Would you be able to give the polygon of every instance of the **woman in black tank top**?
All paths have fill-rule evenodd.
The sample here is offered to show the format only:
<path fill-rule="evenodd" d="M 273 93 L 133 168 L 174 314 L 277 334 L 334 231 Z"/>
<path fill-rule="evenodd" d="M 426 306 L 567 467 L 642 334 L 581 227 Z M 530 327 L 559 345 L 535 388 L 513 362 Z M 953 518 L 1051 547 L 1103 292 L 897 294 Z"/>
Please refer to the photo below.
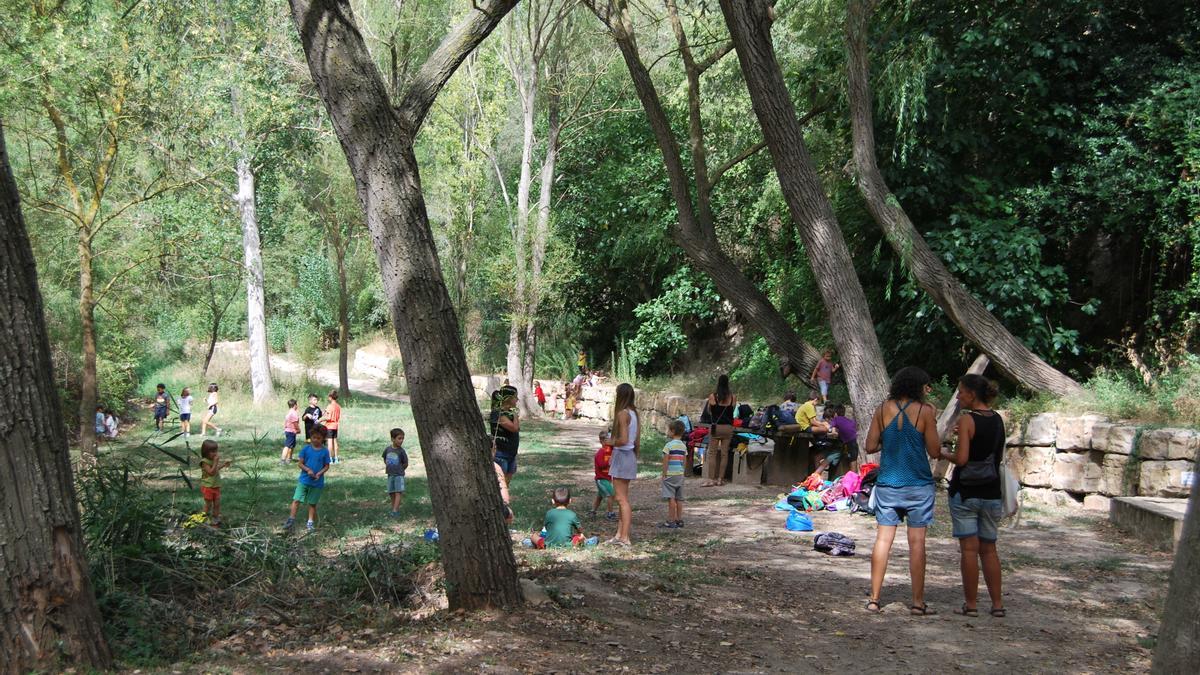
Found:
<path fill-rule="evenodd" d="M 959 380 L 958 400 L 963 412 L 959 419 L 957 430 L 958 444 L 955 452 L 943 454 L 956 466 L 948 491 L 954 534 L 960 544 L 964 604 L 956 613 L 968 616 L 978 616 L 977 602 L 979 574 L 981 566 L 992 604 L 991 615 L 1002 618 L 1006 613 L 1003 605 L 1001 569 L 997 550 L 998 524 L 1002 514 L 1002 486 L 1000 475 L 1006 436 L 1003 420 L 989 405 L 997 393 L 996 385 L 980 375 L 969 374 Z"/>
<path fill-rule="evenodd" d="M 704 461 L 706 480 L 700 487 L 706 487 L 723 485 L 727 460 L 734 427 L 732 427 L 737 404 L 736 399 L 731 390 L 728 375 L 722 374 L 719 378 L 714 393 L 708 397 L 707 406 L 712 425 Z"/>

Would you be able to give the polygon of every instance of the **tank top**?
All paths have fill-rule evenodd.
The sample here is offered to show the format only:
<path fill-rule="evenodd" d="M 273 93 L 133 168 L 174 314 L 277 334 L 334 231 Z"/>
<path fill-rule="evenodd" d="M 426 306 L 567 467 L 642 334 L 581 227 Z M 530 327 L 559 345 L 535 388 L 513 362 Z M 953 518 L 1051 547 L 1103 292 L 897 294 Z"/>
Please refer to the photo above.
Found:
<path fill-rule="evenodd" d="M 903 487 L 929 485 L 934 483 L 925 444 L 924 437 L 907 414 L 907 408 L 914 402 L 910 400 L 899 406 L 899 412 L 884 427 L 881 434 L 882 444 L 882 452 L 877 484 L 891 487 Z"/>
<path fill-rule="evenodd" d="M 734 405 L 735 399 L 731 396 L 729 405 L 722 405 L 718 403 L 714 403 L 709 406 L 712 424 L 717 425 L 732 425 L 734 417 Z"/>
<path fill-rule="evenodd" d="M 997 471 L 996 481 L 983 485 L 961 485 L 957 469 L 952 477 L 948 490 L 949 496 L 960 495 L 962 499 L 1002 499 L 999 469 L 1002 459 L 1006 437 L 1003 420 L 1000 415 L 992 411 L 969 411 L 975 424 L 975 433 L 971 440 L 968 461 L 983 461 L 993 453 Z"/>
<path fill-rule="evenodd" d="M 635 410 L 628 410 L 630 417 L 626 444 L 614 447 L 614 450 L 633 451 L 636 442 L 638 431 L 638 418 Z"/>

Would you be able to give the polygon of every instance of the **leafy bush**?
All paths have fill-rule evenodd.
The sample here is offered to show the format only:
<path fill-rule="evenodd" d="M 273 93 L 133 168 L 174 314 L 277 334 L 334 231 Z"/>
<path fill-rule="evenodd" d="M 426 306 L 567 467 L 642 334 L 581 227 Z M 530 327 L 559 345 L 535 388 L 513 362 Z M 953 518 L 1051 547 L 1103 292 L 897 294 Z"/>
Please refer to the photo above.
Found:
<path fill-rule="evenodd" d="M 641 367 L 656 362 L 669 362 L 688 347 L 688 337 L 685 331 L 689 323 L 710 319 L 714 316 L 718 296 L 710 278 L 694 272 L 687 266 L 678 269 L 665 280 L 663 291 L 660 295 L 634 308 L 634 315 L 641 321 L 628 347 L 634 366 Z"/>

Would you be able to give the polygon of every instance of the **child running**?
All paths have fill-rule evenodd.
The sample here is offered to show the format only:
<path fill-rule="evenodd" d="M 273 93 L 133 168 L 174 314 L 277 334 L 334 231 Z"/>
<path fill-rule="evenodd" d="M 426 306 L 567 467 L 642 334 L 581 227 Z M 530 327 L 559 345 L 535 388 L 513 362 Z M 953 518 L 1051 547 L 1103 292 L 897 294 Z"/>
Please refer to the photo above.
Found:
<path fill-rule="evenodd" d="M 568 508 L 571 500 L 569 488 L 558 488 L 554 490 L 552 502 L 554 507 L 545 513 L 544 522 L 545 535 L 543 543 L 545 547 L 555 547 L 578 546 L 583 544 L 585 538 L 582 532 L 581 523 L 576 513 Z"/>
<path fill-rule="evenodd" d="M 613 484 L 609 472 L 612 454 L 612 447 L 610 443 L 610 435 L 607 430 L 602 430 L 599 434 L 600 447 L 594 455 L 595 479 L 597 493 L 591 510 L 588 514 L 590 518 L 595 518 L 603 498 L 607 497 L 607 510 L 604 517 L 611 521 L 616 520 L 617 516 L 614 507 L 614 493 Z"/>
<path fill-rule="evenodd" d="M 399 428 L 393 428 L 390 433 L 392 443 L 383 450 L 382 457 L 384 461 L 388 483 L 387 490 L 391 500 L 391 517 L 398 517 L 400 508 L 405 490 L 405 473 L 409 464 L 409 458 L 403 446 L 405 432 Z"/>
<path fill-rule="evenodd" d="M 673 529 L 683 528 L 682 509 L 685 463 L 687 456 L 687 447 L 682 439 L 686 431 L 685 426 L 681 420 L 676 419 L 671 422 L 668 430 L 670 439 L 664 446 L 662 450 L 663 461 L 662 466 L 662 497 L 668 502 L 668 519 L 657 526 L 664 528 Z"/>
<path fill-rule="evenodd" d="M 160 383 L 156 385 L 156 392 L 154 396 L 154 418 L 156 431 L 160 432 L 163 431 L 164 423 L 168 413 L 168 399 L 165 384 Z"/>
<path fill-rule="evenodd" d="M 191 394 L 189 388 L 185 387 L 182 390 L 178 400 L 180 427 L 185 438 L 190 437 L 190 423 L 192 411 L 192 406 L 194 398 Z"/>
<path fill-rule="evenodd" d="M 219 400 L 218 385 L 215 383 L 210 383 L 207 390 L 208 392 L 206 404 L 207 408 L 204 418 L 202 420 L 202 426 L 201 435 L 205 436 L 209 427 L 215 430 L 217 437 L 221 435 L 222 429 L 212 422 L 218 411 Z"/>
<path fill-rule="evenodd" d="M 202 458 L 200 462 L 201 475 L 200 488 L 204 503 L 204 514 L 212 527 L 219 527 L 221 523 L 220 510 L 220 472 L 222 468 L 226 468 L 231 465 L 231 461 L 221 462 L 218 443 L 213 440 L 205 440 L 201 446 L 201 452 Z"/>
<path fill-rule="evenodd" d="M 308 442 L 313 428 L 320 423 L 323 413 L 322 409 L 319 406 L 319 397 L 314 393 L 308 394 L 308 407 L 305 409 L 302 417 L 305 430 L 305 441 Z"/>
<path fill-rule="evenodd" d="M 328 396 L 329 402 L 325 417 L 325 427 L 328 432 L 329 451 L 331 455 L 333 465 L 339 463 L 338 451 L 339 447 L 338 438 L 342 409 L 338 402 L 338 390 L 335 389 L 330 391 Z"/>
<path fill-rule="evenodd" d="M 318 503 L 325 484 L 325 475 L 331 465 L 330 452 L 325 446 L 326 429 L 319 425 L 313 428 L 309 443 L 302 448 L 299 455 L 299 464 L 300 472 L 290 508 L 290 513 L 283 526 L 283 530 L 290 530 L 294 524 L 297 511 L 302 503 L 308 506 L 306 529 L 311 532 L 315 529 L 315 521 Z"/>
<path fill-rule="evenodd" d="M 289 399 L 288 404 L 288 411 L 285 416 L 284 425 L 284 440 L 281 454 L 280 463 L 286 465 L 291 461 L 293 452 L 297 441 L 297 436 L 299 432 L 299 424 L 300 416 L 298 410 L 298 402 L 294 399 Z"/>

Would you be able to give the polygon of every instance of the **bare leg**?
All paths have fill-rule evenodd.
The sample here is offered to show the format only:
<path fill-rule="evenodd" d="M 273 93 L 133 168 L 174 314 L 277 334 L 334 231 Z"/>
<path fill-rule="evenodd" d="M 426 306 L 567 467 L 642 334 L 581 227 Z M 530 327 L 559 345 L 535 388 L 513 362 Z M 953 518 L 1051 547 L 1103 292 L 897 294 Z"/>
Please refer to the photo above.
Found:
<path fill-rule="evenodd" d="M 315 522 L 316 518 L 317 509 L 316 505 L 308 505 L 308 522 Z"/>
<path fill-rule="evenodd" d="M 960 548 L 960 565 L 965 605 L 966 609 L 977 609 L 979 570 L 980 540 L 976 537 L 959 538 Z"/>
<path fill-rule="evenodd" d="M 880 599 L 888 562 L 896 531 L 896 526 L 887 526 L 879 525 L 877 529 L 877 533 L 871 560 L 871 599 L 876 601 Z"/>
<path fill-rule="evenodd" d="M 608 496 L 607 508 L 608 512 L 615 512 L 615 496 Z"/>
<path fill-rule="evenodd" d="M 400 504 L 401 500 L 401 493 L 397 492 L 391 494 L 391 499 L 392 511 L 395 512 L 399 511 Z"/>
<path fill-rule="evenodd" d="M 207 518 L 213 510 L 213 500 L 204 499 L 204 514 Z"/>
<path fill-rule="evenodd" d="M 212 515 L 215 522 L 220 523 L 221 518 L 220 511 L 220 498 L 218 494 L 218 497 L 212 501 L 213 507 L 213 511 Z"/>
<path fill-rule="evenodd" d="M 979 553 L 982 563 L 983 573 L 991 601 L 993 609 L 1000 609 L 1004 608 L 1002 596 L 1002 580 L 1001 567 L 995 542 L 988 542 L 980 541 L 979 546 Z"/>
<path fill-rule="evenodd" d="M 627 479 L 619 479 L 613 478 L 615 492 L 615 496 L 620 509 L 617 532 L 615 538 L 620 541 L 629 542 L 630 536 L 632 516 L 629 495 L 630 481 Z"/>
<path fill-rule="evenodd" d="M 289 513 L 289 517 L 294 519 L 297 513 L 299 502 L 297 501 L 292 501 L 290 507 Z"/>
<path fill-rule="evenodd" d="M 594 512 L 598 511 L 602 501 L 602 498 L 599 492 L 597 492 L 593 504 L 591 511 Z"/>
<path fill-rule="evenodd" d="M 910 563 L 910 572 L 913 606 L 924 607 L 924 588 L 926 565 L 926 549 L 925 545 L 926 533 L 926 528 L 908 526 L 906 530 L 909 547 Z"/>

